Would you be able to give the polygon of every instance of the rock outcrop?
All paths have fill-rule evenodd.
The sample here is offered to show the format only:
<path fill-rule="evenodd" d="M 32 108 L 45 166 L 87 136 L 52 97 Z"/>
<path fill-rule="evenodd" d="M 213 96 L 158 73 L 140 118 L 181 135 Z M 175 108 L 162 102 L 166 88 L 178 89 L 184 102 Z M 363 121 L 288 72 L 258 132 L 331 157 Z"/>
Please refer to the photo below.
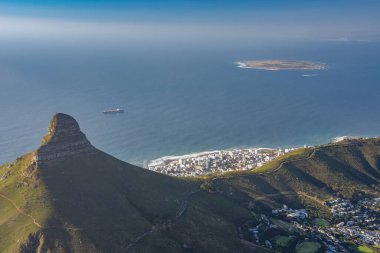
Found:
<path fill-rule="evenodd" d="M 76 120 L 72 117 L 68 115 L 61 113 L 57 113 L 52 119 L 49 126 L 47 135 L 43 139 L 41 146 L 37 149 L 35 157 L 35 161 L 38 167 L 39 166 L 51 161 L 79 154 L 89 153 L 95 150 L 95 149 L 87 139 L 84 133 L 81 132 L 79 125 Z"/>

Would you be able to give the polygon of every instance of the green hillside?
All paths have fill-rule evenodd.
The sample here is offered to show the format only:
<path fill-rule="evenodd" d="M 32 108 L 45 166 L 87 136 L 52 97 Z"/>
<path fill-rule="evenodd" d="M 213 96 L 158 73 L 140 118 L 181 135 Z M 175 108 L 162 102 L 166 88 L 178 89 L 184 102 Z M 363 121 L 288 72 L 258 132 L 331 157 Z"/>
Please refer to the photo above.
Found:
<path fill-rule="evenodd" d="M 350 198 L 366 195 L 378 195 L 380 175 L 380 139 L 351 141 L 295 151 L 268 164 L 264 168 L 242 173 L 235 173 L 201 179 L 186 180 L 158 174 L 121 161 L 93 147 L 86 138 L 73 118 L 64 114 L 56 114 L 41 147 L 34 152 L 24 155 L 12 163 L 0 166 L 0 252 L 270 252 L 243 239 L 241 227 L 247 223 L 257 221 L 256 214 L 266 212 L 285 203 L 295 208 L 306 206 L 317 216 L 330 216 L 321 201 L 338 196 Z"/>
<path fill-rule="evenodd" d="M 244 208 L 234 205 L 227 198 L 199 191 L 199 182 L 178 179 L 152 172 L 121 161 L 94 148 L 83 148 L 83 135 L 72 118 L 63 114 L 57 114 L 53 119 L 54 124 L 49 127 L 49 138 L 44 138 L 43 148 L 19 158 L 15 162 L 0 166 L 0 252 L 153 252 L 157 248 L 164 248 L 168 252 L 181 252 L 193 247 L 197 252 L 218 250 L 228 252 L 229 247 L 245 248 L 237 236 L 236 227 L 242 220 L 250 217 L 250 213 Z M 213 201 L 225 205 L 225 209 L 211 211 L 210 206 Z M 202 240 L 188 239 L 186 233 L 199 237 L 201 233 L 195 231 L 199 228 L 205 236 Z M 64 156 L 49 160 L 42 160 L 43 156 L 47 157 L 53 153 Z M 228 242 L 220 244 L 219 235 L 228 236 Z M 65 156 L 68 147 L 79 153 Z M 210 225 L 202 224 L 210 218 Z M 43 154 L 39 159 L 37 154 Z"/>
<path fill-rule="evenodd" d="M 322 202 L 329 199 L 339 197 L 351 199 L 367 196 L 378 196 L 380 188 L 380 139 L 363 139 L 353 140 L 306 149 L 299 149 L 275 160 L 256 170 L 208 179 L 214 189 L 223 194 L 247 203 L 251 203 L 251 207 L 260 210 L 269 210 L 280 205 L 285 204 L 296 207 L 306 206 L 315 210 L 317 215 L 322 215 L 326 208 L 322 206 Z"/>

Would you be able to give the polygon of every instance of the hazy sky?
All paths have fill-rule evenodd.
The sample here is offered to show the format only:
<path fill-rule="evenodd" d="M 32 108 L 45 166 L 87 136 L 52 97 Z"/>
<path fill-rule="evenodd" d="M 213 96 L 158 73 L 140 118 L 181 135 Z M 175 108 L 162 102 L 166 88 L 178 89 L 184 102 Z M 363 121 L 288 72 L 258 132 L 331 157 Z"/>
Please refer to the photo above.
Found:
<path fill-rule="evenodd" d="M 128 1 L 114 0 L 54 0 L 2 0 L 0 4 L 0 37 L 8 39 L 16 38 L 68 40 L 72 38 L 82 39 L 98 37 L 110 39 L 222 39 L 240 38 L 287 39 L 337 40 L 376 41 L 380 39 L 380 0 L 324 0 L 304 1 L 294 0 L 290 1 L 282 0 L 170 0 L 132 0 Z"/>

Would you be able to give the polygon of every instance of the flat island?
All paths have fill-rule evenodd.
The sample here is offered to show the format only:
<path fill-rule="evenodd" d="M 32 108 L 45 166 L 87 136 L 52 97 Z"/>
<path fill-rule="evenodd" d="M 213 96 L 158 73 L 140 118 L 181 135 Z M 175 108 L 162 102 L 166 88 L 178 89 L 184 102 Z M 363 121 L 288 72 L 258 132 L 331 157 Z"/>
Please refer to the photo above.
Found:
<path fill-rule="evenodd" d="M 262 70 L 324 70 L 327 68 L 326 64 L 322 63 L 318 63 L 307 61 L 300 61 L 280 60 L 251 60 L 249 61 L 237 62 L 237 66 L 241 68 L 257 69 Z"/>

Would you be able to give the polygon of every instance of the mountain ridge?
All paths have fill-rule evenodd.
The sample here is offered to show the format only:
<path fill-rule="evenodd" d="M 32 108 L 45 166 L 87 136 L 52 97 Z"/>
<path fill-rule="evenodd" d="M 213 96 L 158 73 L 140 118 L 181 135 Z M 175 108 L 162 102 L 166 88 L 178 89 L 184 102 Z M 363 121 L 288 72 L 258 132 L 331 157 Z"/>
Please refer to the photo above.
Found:
<path fill-rule="evenodd" d="M 324 200 L 339 196 L 354 198 L 359 194 L 379 196 L 380 164 L 380 139 L 356 140 L 299 150 L 277 159 L 256 170 L 227 174 L 221 176 L 189 179 L 175 178 L 146 170 L 119 160 L 93 147 L 72 117 L 65 114 L 56 114 L 51 121 L 48 132 L 37 150 L 18 158 L 15 162 L 0 166 L 0 252 L 7 252 L 203 252 L 271 252 L 246 240 L 242 227 L 248 222 L 257 222 L 256 214 L 264 213 L 269 214 L 271 209 L 286 204 L 295 208 L 307 207 L 311 211 L 311 215 L 329 217 L 328 210 L 321 204 Z"/>

